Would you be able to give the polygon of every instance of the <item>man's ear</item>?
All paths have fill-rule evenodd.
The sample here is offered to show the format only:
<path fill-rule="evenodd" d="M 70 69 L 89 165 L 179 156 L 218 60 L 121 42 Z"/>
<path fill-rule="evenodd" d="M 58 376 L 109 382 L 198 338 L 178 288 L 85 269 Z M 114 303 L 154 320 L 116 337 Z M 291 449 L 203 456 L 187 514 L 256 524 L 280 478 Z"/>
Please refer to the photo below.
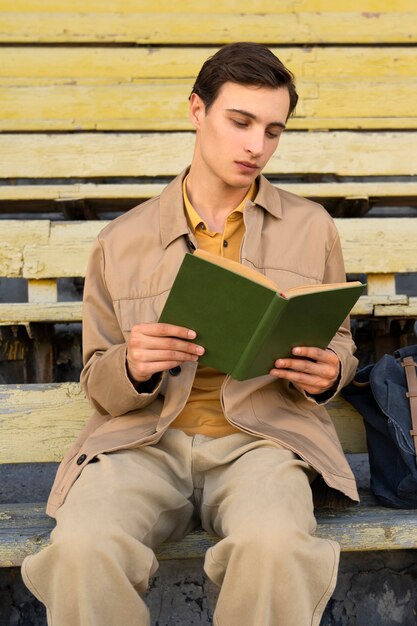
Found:
<path fill-rule="evenodd" d="M 203 100 L 196 93 L 192 93 L 190 97 L 189 113 L 189 117 L 191 122 L 196 130 L 198 130 L 200 126 L 200 122 L 205 114 L 205 106 Z"/>

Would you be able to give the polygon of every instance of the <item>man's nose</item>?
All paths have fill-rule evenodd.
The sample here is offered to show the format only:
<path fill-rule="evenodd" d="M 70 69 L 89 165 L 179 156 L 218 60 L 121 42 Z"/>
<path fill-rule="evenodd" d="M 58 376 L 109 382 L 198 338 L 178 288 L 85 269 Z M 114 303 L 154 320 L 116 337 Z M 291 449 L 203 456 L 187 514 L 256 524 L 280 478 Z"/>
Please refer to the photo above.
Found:
<path fill-rule="evenodd" d="M 264 142 L 265 140 L 264 133 L 256 132 L 251 132 L 247 139 L 245 148 L 250 153 L 255 156 L 259 156 L 263 153 L 264 147 Z"/>

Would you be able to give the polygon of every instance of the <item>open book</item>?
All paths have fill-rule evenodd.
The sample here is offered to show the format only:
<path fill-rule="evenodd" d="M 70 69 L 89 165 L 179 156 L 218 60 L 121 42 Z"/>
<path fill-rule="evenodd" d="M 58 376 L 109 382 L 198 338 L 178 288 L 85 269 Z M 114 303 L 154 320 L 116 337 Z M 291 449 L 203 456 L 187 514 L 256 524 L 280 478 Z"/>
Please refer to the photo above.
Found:
<path fill-rule="evenodd" d="M 200 362 L 230 375 L 237 380 L 268 374 L 276 359 L 291 356 L 291 349 L 296 346 L 312 346 L 325 349 L 367 285 L 357 282 L 307 285 L 289 289 L 284 293 L 279 292 L 275 283 L 260 273 L 237 262 L 197 249 L 194 254 L 186 253 L 159 320 L 196 330 L 197 337 L 194 341 L 205 348 L 205 354 L 200 358 Z"/>

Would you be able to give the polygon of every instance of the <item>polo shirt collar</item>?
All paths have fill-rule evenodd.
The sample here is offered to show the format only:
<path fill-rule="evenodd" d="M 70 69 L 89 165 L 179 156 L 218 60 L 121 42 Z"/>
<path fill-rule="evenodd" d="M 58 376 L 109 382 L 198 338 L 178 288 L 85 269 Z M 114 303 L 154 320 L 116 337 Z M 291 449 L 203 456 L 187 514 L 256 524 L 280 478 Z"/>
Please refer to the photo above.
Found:
<path fill-rule="evenodd" d="M 160 225 L 161 241 L 164 248 L 178 238 L 189 234 L 190 230 L 184 209 L 183 194 L 183 181 L 189 171 L 188 167 L 170 182 L 162 192 L 160 198 Z M 258 186 L 258 191 L 253 201 L 248 200 L 246 203 L 252 206 L 258 205 L 275 217 L 282 218 L 282 209 L 280 196 L 278 191 L 262 174 L 257 178 Z"/>

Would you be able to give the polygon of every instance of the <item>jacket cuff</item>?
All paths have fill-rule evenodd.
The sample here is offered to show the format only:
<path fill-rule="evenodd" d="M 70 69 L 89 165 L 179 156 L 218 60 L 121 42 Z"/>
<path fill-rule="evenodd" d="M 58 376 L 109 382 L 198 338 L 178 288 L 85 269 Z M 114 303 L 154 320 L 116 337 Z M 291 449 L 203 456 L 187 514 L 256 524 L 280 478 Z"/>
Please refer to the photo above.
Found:
<path fill-rule="evenodd" d="M 154 378 L 149 386 L 136 388 L 129 378 L 126 366 L 126 357 L 127 347 L 125 343 L 113 346 L 104 353 L 96 357 L 88 369 L 81 378 L 82 385 L 90 401 L 98 412 L 103 415 L 109 414 L 113 418 L 145 407 L 152 403 L 157 396 L 162 383 L 162 376 Z"/>

